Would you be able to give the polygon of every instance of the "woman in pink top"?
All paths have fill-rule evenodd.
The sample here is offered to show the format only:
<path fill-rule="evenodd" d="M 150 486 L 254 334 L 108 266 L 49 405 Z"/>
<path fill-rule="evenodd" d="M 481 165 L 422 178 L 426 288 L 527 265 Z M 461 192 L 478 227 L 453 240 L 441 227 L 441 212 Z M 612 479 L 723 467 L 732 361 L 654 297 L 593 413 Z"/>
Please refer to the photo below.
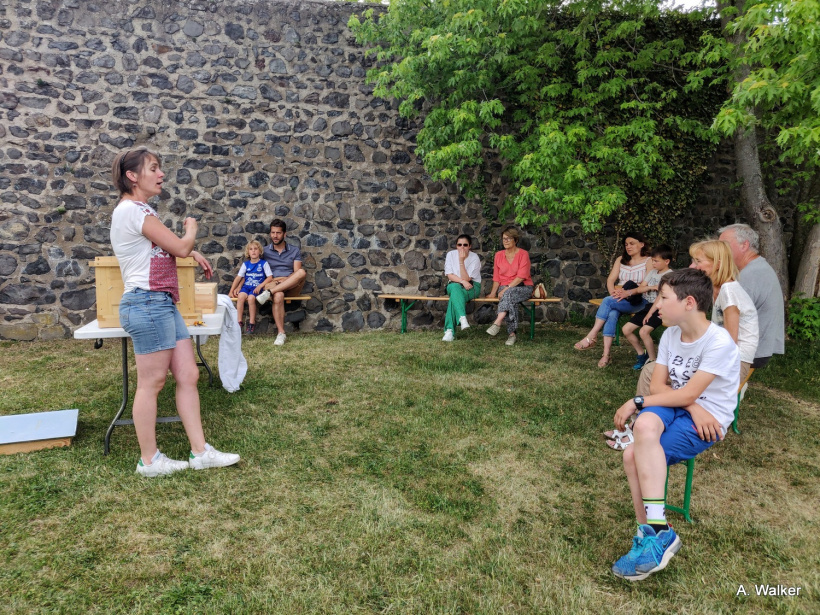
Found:
<path fill-rule="evenodd" d="M 506 317 L 508 336 L 506 345 L 510 346 L 515 344 L 518 324 L 518 304 L 531 298 L 533 290 L 533 283 L 530 273 L 531 264 L 528 252 L 518 247 L 520 235 L 517 229 L 510 227 L 502 232 L 502 242 L 504 249 L 496 253 L 494 258 L 493 287 L 487 298 L 499 297 L 497 316 L 494 323 L 487 329 L 487 333 L 492 336 L 497 335 L 500 330 L 500 326 Z"/>
<path fill-rule="evenodd" d="M 201 420 L 197 383 L 199 375 L 189 333 L 176 304 L 179 300 L 179 286 L 176 269 L 176 259 L 192 256 L 210 278 L 212 269 L 208 261 L 193 249 L 197 233 L 197 221 L 189 216 L 184 221 L 184 237 L 179 237 L 164 225 L 148 201 L 161 193 L 164 177 L 159 156 L 144 148 L 118 154 L 113 164 L 112 179 L 122 198 L 112 214 L 110 237 L 113 250 L 119 262 L 125 290 L 119 305 L 120 324 L 132 339 L 137 371 L 137 386 L 132 409 L 133 420 L 141 452 L 136 472 L 142 476 L 155 477 L 189 468 L 200 469 L 232 465 L 239 461 L 239 455 L 220 452 L 206 443 Z M 169 369 L 176 382 L 176 407 L 190 444 L 190 454 L 185 461 L 170 459 L 158 450 L 156 440 L 157 397 L 165 384 Z"/>

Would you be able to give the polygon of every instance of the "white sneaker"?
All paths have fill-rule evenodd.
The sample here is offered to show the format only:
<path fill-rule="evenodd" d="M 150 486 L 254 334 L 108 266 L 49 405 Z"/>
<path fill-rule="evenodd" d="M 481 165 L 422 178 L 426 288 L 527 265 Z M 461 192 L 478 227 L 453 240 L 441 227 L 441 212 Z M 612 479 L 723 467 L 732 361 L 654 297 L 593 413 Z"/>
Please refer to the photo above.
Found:
<path fill-rule="evenodd" d="M 240 459 L 239 454 L 234 454 L 221 452 L 215 449 L 210 445 L 206 443 L 204 452 L 200 455 L 194 455 L 193 451 L 190 454 L 188 464 L 192 469 L 198 470 L 212 468 L 224 467 L 236 464 Z"/>
<path fill-rule="evenodd" d="M 508 335 L 507 341 L 506 339 L 505 345 L 510 346 L 514 345 L 516 342 L 516 336 L 517 335 L 513 334 L 509 336 Z"/>
<path fill-rule="evenodd" d="M 496 336 L 499 332 L 500 330 L 500 326 L 495 324 L 492 324 L 486 331 L 486 333 L 492 336 Z"/>
<path fill-rule="evenodd" d="M 145 465 L 140 458 L 136 468 L 136 473 L 146 477 L 153 477 L 171 474 L 178 471 L 188 469 L 188 463 L 171 459 L 162 453 L 157 451 L 150 465 Z"/>
<path fill-rule="evenodd" d="M 280 346 L 284 345 L 286 338 L 287 337 L 285 333 L 279 333 L 276 338 L 274 342 L 275 347 L 276 346 Z"/>
<path fill-rule="evenodd" d="M 271 294 L 269 290 L 266 290 L 256 296 L 256 301 L 257 301 L 259 305 L 263 305 L 268 301 L 269 301 Z"/>
<path fill-rule="evenodd" d="M 451 329 L 447 329 L 442 339 L 442 341 L 447 342 L 453 342 L 454 340 L 454 331 Z"/>
<path fill-rule="evenodd" d="M 470 326 L 467 320 L 466 316 L 462 316 L 461 318 L 460 316 L 460 324 L 461 330 L 464 330 L 470 328 Z"/>

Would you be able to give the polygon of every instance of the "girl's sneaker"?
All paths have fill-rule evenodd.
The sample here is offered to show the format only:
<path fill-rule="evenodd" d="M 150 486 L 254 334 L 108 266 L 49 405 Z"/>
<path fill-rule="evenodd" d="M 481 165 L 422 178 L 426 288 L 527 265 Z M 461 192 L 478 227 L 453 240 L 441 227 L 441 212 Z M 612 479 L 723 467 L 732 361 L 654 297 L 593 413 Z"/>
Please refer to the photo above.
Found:
<path fill-rule="evenodd" d="M 145 465 L 141 458 L 136 468 L 136 473 L 146 477 L 153 477 L 171 474 L 175 472 L 187 469 L 189 467 L 186 462 L 174 460 L 169 458 L 157 450 L 150 465 Z"/>
<path fill-rule="evenodd" d="M 253 334 L 255 331 L 255 324 L 253 323 L 249 323 L 246 328 L 245 334 Z"/>
<path fill-rule="evenodd" d="M 224 467 L 236 464 L 241 459 L 238 454 L 225 453 L 213 448 L 212 446 L 206 443 L 204 452 L 200 455 L 195 455 L 192 451 L 190 454 L 188 464 L 192 469 L 198 470 L 212 468 Z"/>

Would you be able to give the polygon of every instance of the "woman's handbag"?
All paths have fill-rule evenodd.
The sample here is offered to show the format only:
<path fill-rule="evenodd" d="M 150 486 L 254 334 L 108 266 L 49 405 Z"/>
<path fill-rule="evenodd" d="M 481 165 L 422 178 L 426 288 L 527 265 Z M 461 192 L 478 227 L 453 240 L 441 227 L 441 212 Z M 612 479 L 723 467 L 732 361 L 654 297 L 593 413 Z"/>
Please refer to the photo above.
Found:
<path fill-rule="evenodd" d="M 533 291 L 532 298 L 537 299 L 547 299 L 547 291 L 543 283 L 538 283 L 535 287 Z"/>

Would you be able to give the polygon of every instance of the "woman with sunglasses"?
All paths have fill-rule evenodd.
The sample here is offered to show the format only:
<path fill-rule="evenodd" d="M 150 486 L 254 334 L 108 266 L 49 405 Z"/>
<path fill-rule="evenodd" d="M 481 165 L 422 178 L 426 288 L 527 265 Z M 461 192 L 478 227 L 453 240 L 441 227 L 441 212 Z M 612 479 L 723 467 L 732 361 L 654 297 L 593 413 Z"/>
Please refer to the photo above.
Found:
<path fill-rule="evenodd" d="M 507 324 L 508 339 L 505 343 L 509 346 L 515 344 L 518 324 L 518 304 L 531 298 L 533 290 L 533 283 L 530 272 L 531 264 L 528 252 L 518 247 L 520 236 L 518 230 L 513 227 L 509 227 L 502 232 L 502 244 L 504 249 L 497 252 L 494 259 L 493 286 L 488 298 L 498 296 L 499 300 L 497 311 L 497 317 L 492 325 L 487 329 L 487 333 L 492 336 L 497 335 L 500 330 L 500 326 L 506 318 Z"/>
<path fill-rule="evenodd" d="M 189 217 L 184 220 L 184 235 L 180 238 L 164 225 L 147 201 L 161 193 L 164 176 L 159 156 L 144 148 L 121 153 L 115 160 L 112 169 L 113 183 L 120 192 L 120 201 L 112 215 L 110 237 L 113 250 L 118 260 L 124 284 L 124 292 L 119 307 L 120 324 L 132 339 L 137 370 L 137 384 L 132 413 L 141 453 L 136 472 L 147 477 L 160 476 L 189 468 L 200 469 L 228 466 L 239 462 L 239 455 L 220 452 L 206 443 L 202 427 L 197 383 L 199 374 L 189 333 L 176 304 L 180 300 L 175 258 L 193 257 L 210 279 L 212 269 L 208 261 L 193 249 L 197 231 L 197 220 Z M 176 407 L 190 443 L 190 455 L 186 462 L 168 458 L 158 450 L 156 440 L 157 396 L 164 386 L 169 369 L 176 382 Z"/>
<path fill-rule="evenodd" d="M 449 280 L 447 291 L 450 298 L 445 318 L 445 334 L 441 341 L 450 342 L 454 340 L 455 324 L 459 323 L 462 330 L 469 328 L 466 316 L 466 303 L 480 295 L 481 287 L 480 260 L 477 254 L 471 252 L 472 240 L 468 234 L 461 234 L 456 241 L 456 249 L 448 252 L 445 262 L 445 274 Z"/>

